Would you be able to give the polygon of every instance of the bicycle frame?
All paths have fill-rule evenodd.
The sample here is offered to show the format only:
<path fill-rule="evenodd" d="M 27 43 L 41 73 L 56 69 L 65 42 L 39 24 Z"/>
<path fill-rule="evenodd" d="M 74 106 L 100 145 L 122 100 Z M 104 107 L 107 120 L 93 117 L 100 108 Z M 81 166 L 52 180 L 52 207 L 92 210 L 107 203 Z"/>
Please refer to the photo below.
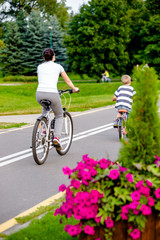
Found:
<path fill-rule="evenodd" d="M 41 120 L 42 118 L 46 118 L 47 122 L 46 137 L 46 142 L 51 142 L 51 139 L 48 138 L 50 138 L 50 134 L 51 128 L 50 130 L 51 126 L 51 121 L 50 117 L 52 110 L 50 106 L 49 105 L 49 109 L 45 109 L 48 111 L 43 115 L 42 115 L 38 118 L 37 119 L 37 120 Z M 53 146 L 50 146 L 51 149 Z"/>
<path fill-rule="evenodd" d="M 122 116 L 119 118 L 118 125 L 119 139 L 124 138 L 125 135 L 126 137 L 126 122 L 128 117 L 127 110 L 121 109 L 120 111 L 119 109 L 119 114 L 120 112 Z"/>

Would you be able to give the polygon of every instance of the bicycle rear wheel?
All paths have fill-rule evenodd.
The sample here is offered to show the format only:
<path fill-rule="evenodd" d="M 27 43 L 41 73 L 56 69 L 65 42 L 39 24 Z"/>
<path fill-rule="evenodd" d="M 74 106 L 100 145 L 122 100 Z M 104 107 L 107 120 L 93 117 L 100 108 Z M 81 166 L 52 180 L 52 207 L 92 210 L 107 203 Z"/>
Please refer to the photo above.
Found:
<path fill-rule="evenodd" d="M 123 118 L 119 120 L 120 122 L 118 127 L 119 133 L 119 139 L 123 139 L 126 138 L 126 123 L 125 118 L 124 120 Z"/>
<path fill-rule="evenodd" d="M 48 155 L 49 147 L 49 143 L 47 139 L 46 140 L 47 124 L 47 119 L 45 118 L 40 119 L 42 120 L 37 120 L 34 127 L 32 137 L 32 147 L 33 157 L 36 163 L 39 165 L 43 164 L 46 160 Z"/>
<path fill-rule="evenodd" d="M 123 139 L 123 129 L 122 122 L 122 118 L 120 118 L 119 120 L 118 127 L 119 137 L 120 141 L 122 137 Z"/>
<path fill-rule="evenodd" d="M 62 149 L 60 150 L 56 149 L 57 153 L 61 155 L 65 155 L 68 151 L 70 148 L 72 142 L 73 132 L 73 123 L 71 115 L 67 112 L 64 113 L 63 122 L 63 127 L 61 136 L 60 141 L 61 141 Z"/>

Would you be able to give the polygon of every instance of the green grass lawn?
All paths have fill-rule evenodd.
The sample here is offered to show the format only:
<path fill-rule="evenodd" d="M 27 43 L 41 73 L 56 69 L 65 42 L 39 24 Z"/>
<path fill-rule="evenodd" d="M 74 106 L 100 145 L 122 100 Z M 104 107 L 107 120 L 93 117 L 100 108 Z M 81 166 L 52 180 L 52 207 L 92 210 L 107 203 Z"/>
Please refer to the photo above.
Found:
<path fill-rule="evenodd" d="M 0 122 L 0 129 L 4 129 L 13 128 L 18 128 L 27 124 L 28 123 L 12 123 Z"/>
<path fill-rule="evenodd" d="M 28 83 L 24 84 L 11 86 L 0 86 L 1 91 L 0 98 L 0 115 L 26 114 L 33 114 L 41 112 L 41 106 L 37 103 L 35 94 L 36 94 L 37 83 Z M 113 104 L 112 99 L 114 92 L 121 83 L 86 83 L 74 82 L 75 86 L 79 87 L 80 91 L 78 94 L 71 94 L 72 100 L 69 111 L 82 111 L 90 109 L 109 105 Z M 58 85 L 58 89 L 66 89 L 67 85 L 61 82 Z M 63 99 L 62 102 L 63 104 Z"/>
<path fill-rule="evenodd" d="M 7 240 L 74 240 L 78 240 L 78 238 L 72 238 L 69 234 L 64 231 L 64 228 L 66 224 L 75 224 L 78 222 L 74 219 L 64 220 L 62 224 L 60 224 L 60 216 L 53 216 L 53 211 L 49 212 L 44 216 L 40 219 L 38 219 L 32 220 L 29 226 L 17 232 L 5 237 L 4 239 Z"/>

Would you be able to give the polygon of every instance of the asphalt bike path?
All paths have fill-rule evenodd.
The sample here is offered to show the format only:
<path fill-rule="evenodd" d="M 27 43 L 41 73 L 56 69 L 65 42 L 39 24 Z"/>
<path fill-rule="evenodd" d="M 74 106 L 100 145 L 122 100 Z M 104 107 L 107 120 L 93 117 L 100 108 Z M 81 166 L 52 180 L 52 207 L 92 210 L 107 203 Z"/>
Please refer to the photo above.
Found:
<path fill-rule="evenodd" d="M 26 214 L 36 208 L 35 206 L 43 204 L 50 204 L 57 196 L 59 186 L 63 183 L 68 184 L 69 180 L 63 175 L 62 170 L 63 166 L 67 166 L 74 168 L 78 162 L 82 160 L 82 155 L 87 154 L 91 157 L 99 159 L 104 157 L 109 158 L 114 161 L 117 159 L 118 152 L 120 145 L 117 130 L 112 128 L 113 120 L 116 115 L 116 111 L 113 106 L 108 106 L 110 107 L 101 108 L 79 113 L 72 114 L 74 126 L 74 135 L 71 148 L 65 156 L 59 156 L 54 149 L 51 150 L 46 161 L 43 165 L 39 166 L 34 162 L 30 148 L 31 144 L 31 139 L 33 127 L 33 123 L 36 119 L 35 115 L 32 123 L 30 119 L 30 124 L 19 129 L 12 129 L 5 131 L 0 131 L 0 141 L 1 145 L 0 158 L 0 187 L 1 191 L 0 206 L 0 231 L 4 230 L 4 224 L 8 222 L 6 229 L 15 224 L 14 217 L 25 212 Z M 23 117 L 20 122 L 25 122 L 27 121 L 22 121 Z"/>

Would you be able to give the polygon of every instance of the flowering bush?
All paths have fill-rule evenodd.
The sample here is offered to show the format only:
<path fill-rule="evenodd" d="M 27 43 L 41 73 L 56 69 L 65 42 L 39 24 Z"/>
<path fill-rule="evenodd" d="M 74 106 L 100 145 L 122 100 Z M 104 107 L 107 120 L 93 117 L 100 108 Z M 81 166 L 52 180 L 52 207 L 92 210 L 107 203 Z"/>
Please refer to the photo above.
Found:
<path fill-rule="evenodd" d="M 63 184 L 59 188 L 60 191 L 66 191 L 66 198 L 62 205 L 55 211 L 54 215 L 59 214 L 68 218 L 72 216 L 80 222 L 75 225 L 66 225 L 64 230 L 72 236 L 77 236 L 82 232 L 89 235 L 95 235 L 95 226 L 101 226 L 105 227 L 105 235 L 108 240 L 111 235 L 115 222 L 116 221 L 122 220 L 130 222 L 130 226 L 127 233 L 134 239 L 140 238 L 142 232 L 145 227 L 145 223 L 148 215 L 152 214 L 153 211 L 160 211 L 160 189 L 159 185 L 160 169 L 160 159 L 156 155 L 156 160 L 151 166 L 145 166 L 140 163 L 138 164 L 134 164 L 134 168 L 131 170 L 123 167 L 118 162 L 114 163 L 107 159 L 95 160 L 88 157 L 88 155 L 84 155 L 82 161 L 72 170 L 68 167 L 63 167 L 63 173 L 71 179 L 71 184 L 67 187 Z"/>

